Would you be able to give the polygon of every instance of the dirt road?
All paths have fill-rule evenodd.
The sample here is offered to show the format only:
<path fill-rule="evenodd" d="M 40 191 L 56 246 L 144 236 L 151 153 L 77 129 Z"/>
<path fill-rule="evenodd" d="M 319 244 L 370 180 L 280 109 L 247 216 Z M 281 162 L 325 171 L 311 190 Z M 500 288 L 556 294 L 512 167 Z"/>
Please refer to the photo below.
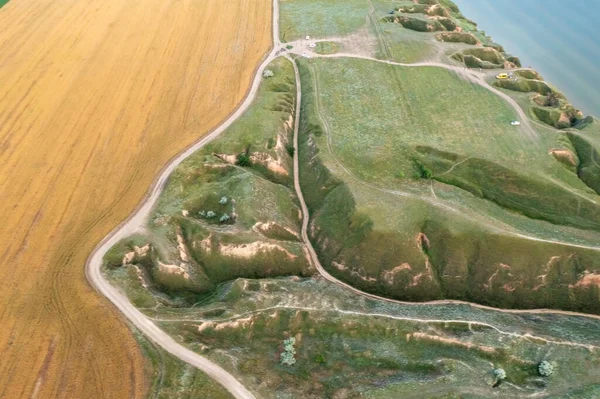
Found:
<path fill-rule="evenodd" d="M 146 197 L 134 213 L 123 223 L 113 230 L 93 251 L 86 264 L 86 275 L 91 284 L 114 304 L 130 322 L 155 343 L 173 355 L 203 371 L 221 384 L 235 397 L 241 399 L 253 399 L 254 395 L 230 374 L 219 366 L 202 356 L 186 348 L 175 341 L 132 305 L 128 298 L 111 285 L 102 274 L 101 269 L 103 257 L 109 249 L 121 240 L 131 235 L 145 226 L 149 214 L 159 197 L 169 177 L 182 161 L 220 135 L 236 120 L 244 113 L 254 100 L 262 79 L 262 74 L 267 65 L 276 58 L 280 47 L 279 36 L 279 14 L 276 0 L 273 0 L 273 49 L 256 70 L 250 90 L 242 103 L 228 119 L 208 134 L 181 153 L 164 167 Z"/>

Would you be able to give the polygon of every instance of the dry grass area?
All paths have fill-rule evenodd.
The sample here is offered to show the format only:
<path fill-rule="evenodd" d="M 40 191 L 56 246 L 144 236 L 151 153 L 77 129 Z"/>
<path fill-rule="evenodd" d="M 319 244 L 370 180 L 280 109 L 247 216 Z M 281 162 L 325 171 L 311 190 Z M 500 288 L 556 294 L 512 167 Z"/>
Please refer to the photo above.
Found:
<path fill-rule="evenodd" d="M 84 263 L 93 246 L 138 205 L 157 172 L 169 159 L 227 116 L 245 95 L 256 66 L 271 45 L 271 4 L 269 0 L 137 1 L 122 0 L 86 1 L 19 0 L 10 2 L 0 10 L 0 190 L 2 228 L 0 234 L 0 398 L 127 398 L 144 396 L 148 380 L 141 354 L 127 327 L 107 302 L 92 291 L 84 278 Z"/>

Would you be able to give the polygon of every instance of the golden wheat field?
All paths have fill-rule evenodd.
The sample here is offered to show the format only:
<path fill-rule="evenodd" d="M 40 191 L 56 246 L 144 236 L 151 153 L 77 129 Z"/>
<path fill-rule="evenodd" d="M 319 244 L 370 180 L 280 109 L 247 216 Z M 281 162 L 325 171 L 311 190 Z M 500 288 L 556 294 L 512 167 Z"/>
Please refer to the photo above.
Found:
<path fill-rule="evenodd" d="M 148 370 L 129 329 L 111 305 L 90 288 L 84 277 L 84 264 L 93 247 L 137 206 L 164 163 L 226 117 L 245 96 L 255 69 L 271 46 L 271 0 L 11 0 L 0 12 L 0 398 L 119 398 L 144 397 L 149 380 Z"/>

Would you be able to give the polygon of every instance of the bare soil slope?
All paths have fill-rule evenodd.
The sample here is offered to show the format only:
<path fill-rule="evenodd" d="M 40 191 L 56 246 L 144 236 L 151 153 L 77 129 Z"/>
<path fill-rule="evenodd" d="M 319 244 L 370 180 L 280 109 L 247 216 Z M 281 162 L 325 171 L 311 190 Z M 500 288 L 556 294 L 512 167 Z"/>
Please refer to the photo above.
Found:
<path fill-rule="evenodd" d="M 147 383 L 141 355 L 129 331 L 110 306 L 90 289 L 84 278 L 84 263 L 93 246 L 137 206 L 158 170 L 174 155 L 226 117 L 246 93 L 254 69 L 271 44 L 271 2 L 264 0 L 221 1 L 217 0 L 168 2 L 153 0 L 134 2 L 125 0 L 81 1 L 20 0 L 8 3 L 0 12 L 0 191 L 2 227 L 0 231 L 0 397 L 142 398 Z"/>

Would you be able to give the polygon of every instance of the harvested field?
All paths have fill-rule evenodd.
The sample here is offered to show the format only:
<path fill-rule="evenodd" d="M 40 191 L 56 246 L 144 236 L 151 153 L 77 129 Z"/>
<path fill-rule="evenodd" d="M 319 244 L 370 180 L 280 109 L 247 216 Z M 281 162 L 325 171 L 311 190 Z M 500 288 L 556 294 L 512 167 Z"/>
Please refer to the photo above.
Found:
<path fill-rule="evenodd" d="M 8 2 L 0 11 L 0 139 L 0 191 L 3 227 L 0 233 L 0 279 L 2 286 L 0 321 L 0 398 L 120 398 L 143 397 L 149 383 L 137 343 L 115 311 L 87 285 L 84 275 L 84 262 L 95 245 L 137 206 L 157 173 L 168 160 L 226 117 L 246 94 L 255 68 L 271 45 L 271 3 L 267 1 L 181 1 L 177 2 L 109 0 L 104 2 L 79 1 L 21 0 Z"/>

